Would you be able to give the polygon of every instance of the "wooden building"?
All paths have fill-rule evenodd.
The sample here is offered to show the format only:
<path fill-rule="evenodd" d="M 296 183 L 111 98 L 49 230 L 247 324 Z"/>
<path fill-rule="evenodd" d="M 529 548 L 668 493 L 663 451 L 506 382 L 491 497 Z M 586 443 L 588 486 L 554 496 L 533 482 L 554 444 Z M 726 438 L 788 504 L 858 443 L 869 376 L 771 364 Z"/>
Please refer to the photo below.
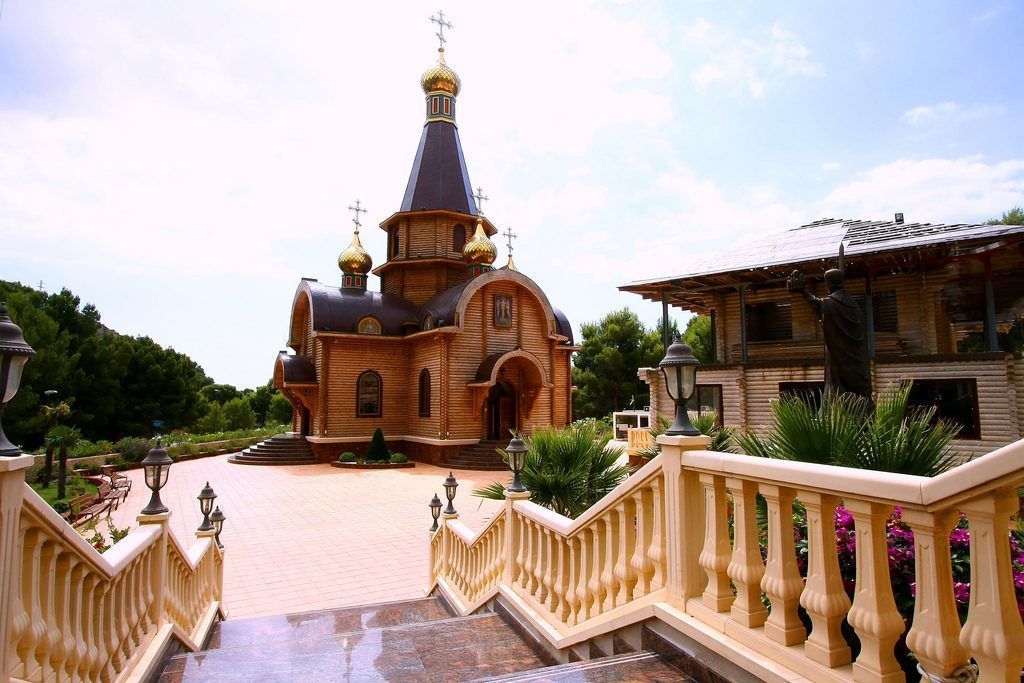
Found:
<path fill-rule="evenodd" d="M 507 266 L 495 268 L 494 225 L 481 214 L 472 191 L 455 120 L 455 102 L 461 85 L 458 75 L 445 64 L 443 47 L 437 64 L 424 73 L 420 82 L 426 95 L 426 120 L 400 210 L 379 224 L 388 235 L 386 261 L 371 272 L 380 278 L 381 292 L 366 289 L 373 260 L 360 244 L 358 217 L 351 245 L 339 255 L 340 283 L 324 283 L 305 278 L 297 287 L 292 308 L 288 347 L 276 359 L 274 383 L 293 402 L 295 431 L 306 437 L 319 461 L 332 460 L 345 451 L 361 452 L 379 426 L 392 449 L 421 460 L 450 463 L 461 449 L 490 440 L 506 444 L 512 431 L 528 432 L 543 425 L 564 425 L 571 420 L 571 352 L 575 350 L 570 323 L 532 279 L 517 270 L 510 254 Z"/>
<path fill-rule="evenodd" d="M 934 405 L 940 415 L 958 423 L 962 429 L 953 447 L 963 455 L 983 454 L 1020 438 L 1024 426 L 1024 366 L 1019 352 L 1024 298 L 1024 226 L 909 224 L 898 213 L 894 221 L 822 220 L 758 240 L 739 250 L 708 260 L 678 276 L 631 283 L 620 288 L 668 306 L 711 316 L 714 363 L 700 367 L 694 409 L 716 411 L 725 425 L 761 430 L 769 421 L 771 401 L 786 393 L 812 395 L 823 387 L 824 351 L 821 327 L 801 295 L 788 293 L 784 280 L 796 268 L 809 277 L 809 291 L 824 297 L 823 271 L 836 266 L 840 244 L 845 248 L 846 287 L 863 306 L 874 390 L 879 391 L 895 383 L 912 382 L 911 399 L 917 405 Z M 651 386 L 651 413 L 671 417 L 673 409 L 658 369 L 644 368 L 638 373 Z"/>

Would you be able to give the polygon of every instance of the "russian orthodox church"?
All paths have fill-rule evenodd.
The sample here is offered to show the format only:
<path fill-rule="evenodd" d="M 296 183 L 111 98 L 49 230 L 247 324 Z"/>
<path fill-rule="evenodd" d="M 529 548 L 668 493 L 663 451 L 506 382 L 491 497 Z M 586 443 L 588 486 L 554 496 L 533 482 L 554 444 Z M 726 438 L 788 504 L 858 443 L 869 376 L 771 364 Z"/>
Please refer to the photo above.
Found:
<path fill-rule="evenodd" d="M 512 432 L 529 433 L 540 426 L 562 426 L 571 420 L 571 354 L 576 348 L 566 315 L 553 307 L 539 285 L 516 268 L 510 252 L 507 265 L 496 268 L 497 250 L 491 239 L 498 230 L 481 212 L 470 182 L 456 124 L 456 101 L 461 85 L 458 74 L 446 64 L 443 44 L 436 63 L 420 79 L 426 98 L 426 120 L 399 210 L 379 224 L 387 234 L 387 259 L 375 269 L 359 238 L 358 202 L 353 239 L 339 257 L 340 283 L 303 279 L 297 288 L 292 306 L 288 347 L 277 356 L 273 382 L 294 405 L 293 430 L 308 440 L 319 462 L 334 460 L 345 450 L 360 454 L 380 426 L 391 449 L 415 459 L 437 463 L 455 463 L 461 450 L 486 441 L 507 442 Z M 381 292 L 367 290 L 367 279 L 370 272 L 380 277 Z"/>

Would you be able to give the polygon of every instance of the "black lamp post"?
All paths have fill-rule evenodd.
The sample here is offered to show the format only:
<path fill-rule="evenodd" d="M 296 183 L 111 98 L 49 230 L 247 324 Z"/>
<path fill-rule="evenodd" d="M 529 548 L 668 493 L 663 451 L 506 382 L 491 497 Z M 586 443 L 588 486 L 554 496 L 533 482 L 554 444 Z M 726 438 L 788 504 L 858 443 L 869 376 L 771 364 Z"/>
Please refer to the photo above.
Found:
<path fill-rule="evenodd" d="M 524 442 L 516 435 L 512 439 L 506 449 L 509 466 L 513 473 L 513 480 L 508 488 L 508 492 L 521 493 L 527 490 L 522 484 L 520 476 L 525 464 L 527 448 Z"/>
<path fill-rule="evenodd" d="M 443 510 L 445 515 L 452 515 L 457 514 L 453 504 L 458 484 L 451 471 L 444 481 L 443 486 L 445 490 L 448 503 L 447 507 Z"/>
<path fill-rule="evenodd" d="M 441 512 L 442 504 L 436 493 L 435 493 L 429 504 L 433 520 L 433 524 L 429 531 L 435 532 L 439 529 L 438 520 Z"/>
<path fill-rule="evenodd" d="M 150 450 L 142 462 L 145 478 L 145 484 L 153 493 L 147 506 L 141 510 L 141 514 L 146 515 L 162 514 L 168 512 L 168 508 L 164 506 L 160 498 L 159 492 L 167 482 L 170 466 L 173 462 L 165 449 L 160 445 L 158 440 L 157 446 Z"/>
<path fill-rule="evenodd" d="M 203 532 L 213 531 L 214 529 L 210 516 L 214 506 L 214 501 L 217 497 L 208 481 L 197 497 L 199 501 L 201 513 L 203 514 L 203 520 L 201 524 L 198 528 L 198 531 Z"/>
<path fill-rule="evenodd" d="M 210 517 L 215 533 L 215 540 L 219 548 L 224 548 L 223 544 L 220 539 L 221 534 L 226 516 L 220 509 L 218 505 L 211 514 Z"/>
<path fill-rule="evenodd" d="M 20 386 L 23 368 L 30 358 L 35 355 L 35 351 L 26 343 L 21 330 L 8 316 L 5 304 L 0 303 L 0 418 L 5 407 L 14 397 Z M 0 421 L 0 457 L 15 457 L 21 455 L 22 451 L 7 439 Z"/>
<path fill-rule="evenodd" d="M 688 415 L 687 404 L 695 389 L 696 383 L 696 371 L 699 361 L 693 354 L 691 348 L 679 339 L 670 345 L 663 360 L 659 364 L 665 379 L 668 393 L 676 405 L 675 420 L 665 434 L 672 435 L 699 436 L 700 432 L 691 423 Z"/>

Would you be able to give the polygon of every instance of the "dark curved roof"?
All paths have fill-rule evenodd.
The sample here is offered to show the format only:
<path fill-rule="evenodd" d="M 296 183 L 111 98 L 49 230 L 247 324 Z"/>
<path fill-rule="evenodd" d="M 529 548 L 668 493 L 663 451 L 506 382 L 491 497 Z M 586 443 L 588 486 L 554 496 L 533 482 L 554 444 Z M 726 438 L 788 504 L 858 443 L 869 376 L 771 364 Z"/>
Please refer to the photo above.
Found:
<path fill-rule="evenodd" d="M 282 364 L 282 372 L 283 380 L 286 384 L 297 383 L 316 383 L 316 373 L 313 361 L 310 357 L 298 355 L 290 355 L 283 351 L 279 356 L 279 359 Z"/>
<path fill-rule="evenodd" d="M 381 322 L 383 335 L 402 335 L 402 325 L 406 323 L 419 323 L 418 309 L 414 304 L 400 297 L 377 292 L 343 289 L 339 287 L 327 286 L 315 281 L 304 281 L 310 292 L 312 321 L 314 329 L 320 331 L 355 333 L 358 321 L 365 316 L 372 315 Z"/>
<path fill-rule="evenodd" d="M 478 214 L 456 126 L 450 123 L 435 121 L 424 126 L 401 207 L 401 212 L 443 209 L 473 215 Z"/>
<path fill-rule="evenodd" d="M 471 281 L 467 281 L 443 291 L 436 295 L 420 308 L 420 320 L 422 324 L 422 318 L 430 314 L 434 320 L 436 325 L 440 326 L 442 320 L 444 325 L 450 325 L 454 322 L 457 305 L 462 294 Z"/>
<path fill-rule="evenodd" d="M 559 309 L 552 307 L 552 309 L 556 323 L 556 330 L 558 334 L 567 337 L 570 345 L 574 344 L 574 338 L 571 325 L 566 315 Z"/>

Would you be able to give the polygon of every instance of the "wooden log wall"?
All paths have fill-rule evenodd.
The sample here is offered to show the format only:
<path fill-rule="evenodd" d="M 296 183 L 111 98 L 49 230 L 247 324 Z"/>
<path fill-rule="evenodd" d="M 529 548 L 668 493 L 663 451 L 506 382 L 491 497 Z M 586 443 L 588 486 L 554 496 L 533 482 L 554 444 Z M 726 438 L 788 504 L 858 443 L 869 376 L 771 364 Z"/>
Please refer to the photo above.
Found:
<path fill-rule="evenodd" d="M 408 430 L 410 397 L 409 388 L 409 346 L 399 338 L 393 339 L 368 335 L 365 339 L 350 337 L 338 338 L 324 337 L 324 363 L 326 382 L 321 378 L 321 388 L 326 387 L 326 394 L 320 414 L 326 413 L 327 436 L 370 436 L 376 427 L 380 427 L 386 435 L 404 435 Z M 358 377 L 368 368 L 380 374 L 382 382 L 382 415 L 378 417 L 356 417 L 356 390 Z"/>
<path fill-rule="evenodd" d="M 405 434 L 430 438 L 443 438 L 441 431 L 442 404 L 441 397 L 443 342 L 441 333 L 408 341 L 411 346 L 407 380 L 408 428 Z M 420 374 L 425 369 L 430 373 L 430 415 L 422 418 L 419 413 L 419 386 Z"/>

